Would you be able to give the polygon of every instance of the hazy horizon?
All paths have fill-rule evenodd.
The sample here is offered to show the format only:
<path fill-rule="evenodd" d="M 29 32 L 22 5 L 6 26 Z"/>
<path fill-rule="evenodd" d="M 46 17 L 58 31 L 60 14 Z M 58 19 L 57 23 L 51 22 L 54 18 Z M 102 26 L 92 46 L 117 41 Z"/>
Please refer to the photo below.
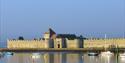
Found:
<path fill-rule="evenodd" d="M 27 39 L 39 38 L 43 36 L 43 33 L 47 31 L 50 26 L 57 34 L 60 33 L 65 33 L 71 34 L 82 35 L 86 37 L 98 37 L 103 38 L 105 33 L 106 35 L 107 33 L 107 37 L 111 38 L 112 37 L 123 37 L 125 32 L 125 1 L 123 0 L 76 0 L 65 0 L 61 1 L 57 0 L 45 0 L 47 1 L 39 0 L 16 0 L 0 0 L 0 41 L 3 42 L 5 42 L 7 38 L 8 39 L 19 38 L 17 37 L 22 36 Z"/>

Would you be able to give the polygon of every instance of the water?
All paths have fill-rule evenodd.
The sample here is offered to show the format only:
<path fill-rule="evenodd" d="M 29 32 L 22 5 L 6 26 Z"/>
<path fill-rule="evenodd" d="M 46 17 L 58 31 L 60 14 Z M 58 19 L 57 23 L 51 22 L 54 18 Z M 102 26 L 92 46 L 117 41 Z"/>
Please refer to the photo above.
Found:
<path fill-rule="evenodd" d="M 34 53 L 14 53 L 14 54 L 13 56 L 9 55 L 3 56 L 0 57 L 0 63 L 125 63 L 125 58 L 122 58 L 116 56 L 118 55 L 108 56 L 104 56 L 102 57 L 101 55 L 97 56 L 88 56 L 87 53 L 82 53 L 84 52 L 78 53 L 63 52 L 38 52 Z"/>

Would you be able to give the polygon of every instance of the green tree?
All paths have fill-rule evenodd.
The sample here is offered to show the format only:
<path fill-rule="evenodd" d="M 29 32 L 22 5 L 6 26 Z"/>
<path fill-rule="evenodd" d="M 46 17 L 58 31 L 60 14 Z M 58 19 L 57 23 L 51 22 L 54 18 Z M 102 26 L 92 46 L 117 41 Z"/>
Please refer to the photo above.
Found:
<path fill-rule="evenodd" d="M 19 36 L 18 40 L 24 40 L 23 36 Z"/>

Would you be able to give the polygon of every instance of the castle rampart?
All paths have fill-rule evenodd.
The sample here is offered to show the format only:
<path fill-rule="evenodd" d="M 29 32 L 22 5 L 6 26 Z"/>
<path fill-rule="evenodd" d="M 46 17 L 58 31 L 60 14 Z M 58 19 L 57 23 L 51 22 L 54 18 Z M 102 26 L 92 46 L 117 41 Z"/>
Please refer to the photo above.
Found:
<path fill-rule="evenodd" d="M 49 31 L 44 33 L 44 37 L 40 40 L 7 40 L 7 48 L 56 48 L 54 49 L 59 48 L 70 48 L 68 49 L 73 48 L 71 49 L 80 48 L 105 48 L 114 47 L 125 48 L 125 38 L 105 38 L 107 39 L 101 38 L 89 38 L 91 39 L 84 38 L 81 36 L 77 36 L 74 34 L 56 34 L 50 27 Z"/>
<path fill-rule="evenodd" d="M 70 40 L 67 39 L 66 41 L 67 43 L 67 48 L 79 48 L 79 43 L 78 39 Z"/>
<path fill-rule="evenodd" d="M 101 47 L 106 47 L 104 48 L 114 47 L 125 48 L 125 39 L 121 38 L 116 38 L 118 39 L 114 38 L 116 39 L 92 39 L 84 40 L 84 48 L 90 48 L 94 47 L 92 48 Z"/>
<path fill-rule="evenodd" d="M 7 40 L 7 48 L 48 48 L 48 42 L 46 42 L 42 40 Z"/>

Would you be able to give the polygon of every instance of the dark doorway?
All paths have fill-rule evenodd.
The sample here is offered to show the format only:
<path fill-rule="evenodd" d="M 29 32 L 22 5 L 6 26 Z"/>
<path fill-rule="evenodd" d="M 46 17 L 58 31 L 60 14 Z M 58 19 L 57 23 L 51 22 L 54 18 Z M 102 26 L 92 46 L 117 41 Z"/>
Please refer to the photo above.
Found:
<path fill-rule="evenodd" d="M 58 44 L 58 48 L 60 48 L 60 44 Z"/>

